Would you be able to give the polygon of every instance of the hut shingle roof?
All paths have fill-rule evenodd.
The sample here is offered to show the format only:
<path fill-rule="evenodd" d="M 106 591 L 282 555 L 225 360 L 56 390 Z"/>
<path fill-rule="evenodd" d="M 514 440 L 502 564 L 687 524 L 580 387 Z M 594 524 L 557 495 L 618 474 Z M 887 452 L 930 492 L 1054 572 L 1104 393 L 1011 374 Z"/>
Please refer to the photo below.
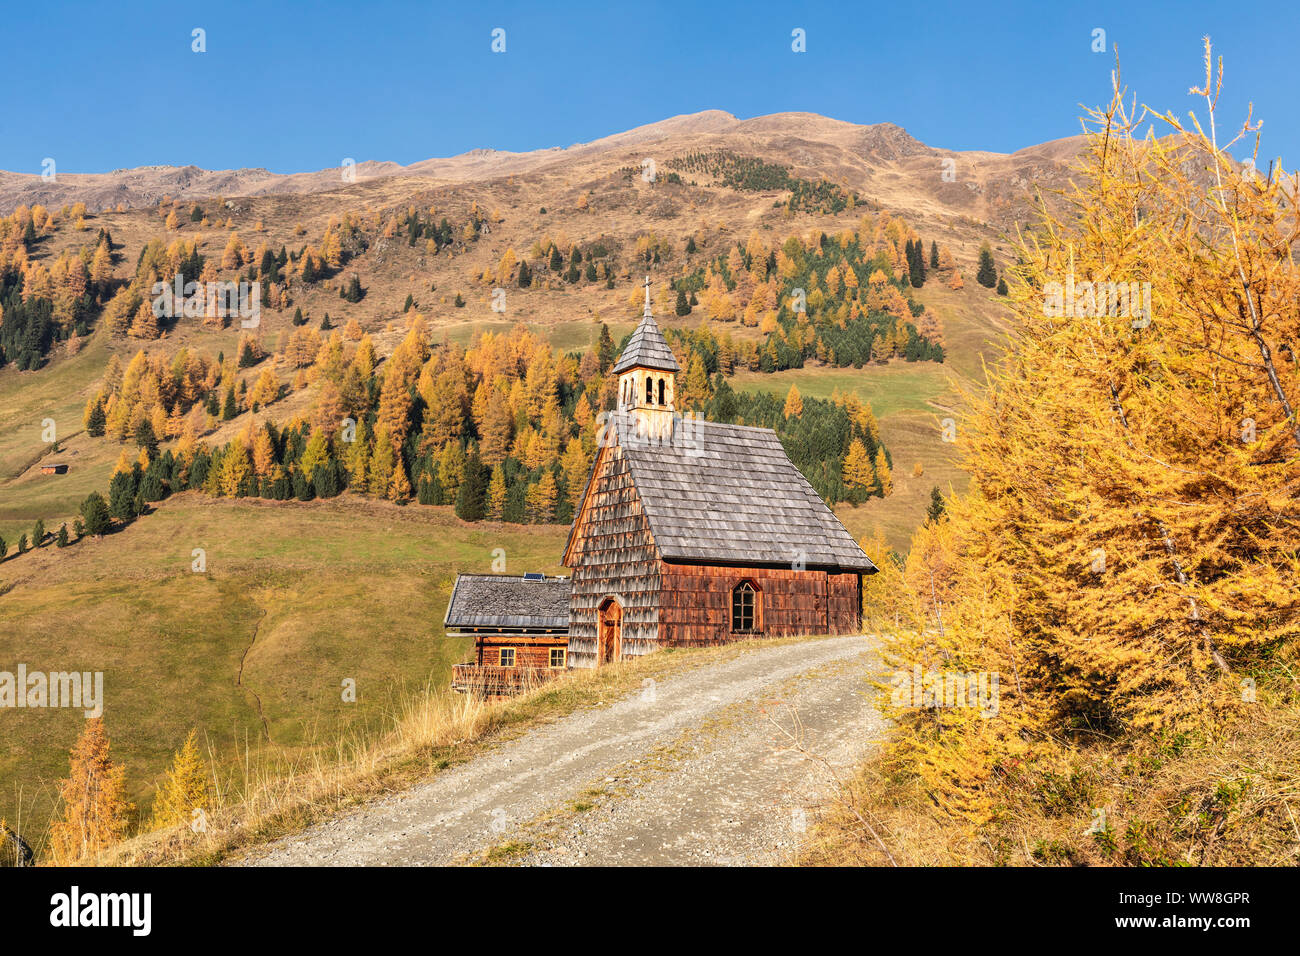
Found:
<path fill-rule="evenodd" d="M 531 580 L 515 575 L 481 574 L 459 574 L 455 583 L 444 620 L 445 627 L 459 627 L 567 629 L 569 625 L 569 607 L 572 584 L 570 579 L 553 577 Z"/>
<path fill-rule="evenodd" d="M 678 418 L 670 442 L 637 437 L 633 415 L 611 412 L 606 426 L 614 428 L 627 459 L 656 543 L 663 559 L 750 565 L 803 565 L 869 573 L 877 569 L 788 457 L 776 433 L 769 429 Z"/>

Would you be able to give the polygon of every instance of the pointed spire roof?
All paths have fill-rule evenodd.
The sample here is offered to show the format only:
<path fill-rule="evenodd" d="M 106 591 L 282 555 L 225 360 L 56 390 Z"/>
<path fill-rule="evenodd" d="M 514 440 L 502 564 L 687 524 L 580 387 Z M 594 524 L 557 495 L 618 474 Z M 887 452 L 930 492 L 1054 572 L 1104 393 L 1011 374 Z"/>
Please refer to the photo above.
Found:
<path fill-rule="evenodd" d="M 643 318 L 633 333 L 628 344 L 612 370 L 616 374 L 637 367 L 674 372 L 679 371 L 680 367 L 652 315 L 649 288 L 649 276 L 645 284 L 646 294 Z"/>

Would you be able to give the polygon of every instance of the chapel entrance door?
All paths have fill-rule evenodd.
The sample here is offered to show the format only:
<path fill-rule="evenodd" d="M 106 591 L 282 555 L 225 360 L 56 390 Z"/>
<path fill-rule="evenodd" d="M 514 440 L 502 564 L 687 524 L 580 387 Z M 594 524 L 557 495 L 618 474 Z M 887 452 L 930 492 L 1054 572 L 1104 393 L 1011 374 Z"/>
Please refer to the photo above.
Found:
<path fill-rule="evenodd" d="M 615 599 L 609 598 L 601 604 L 598 613 L 598 666 L 621 659 L 621 636 L 622 608 Z"/>

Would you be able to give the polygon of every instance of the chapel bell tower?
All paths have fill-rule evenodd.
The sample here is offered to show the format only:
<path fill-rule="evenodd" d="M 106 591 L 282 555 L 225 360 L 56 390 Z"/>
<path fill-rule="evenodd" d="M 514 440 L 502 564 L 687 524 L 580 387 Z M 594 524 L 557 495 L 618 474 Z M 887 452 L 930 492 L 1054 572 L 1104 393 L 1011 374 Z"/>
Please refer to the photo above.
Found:
<path fill-rule="evenodd" d="M 645 437 L 662 440 L 672 439 L 674 417 L 675 374 L 680 368 L 652 315 L 650 296 L 650 281 L 647 275 L 645 283 L 645 307 L 643 317 L 613 369 L 619 378 L 618 410 L 633 415 L 638 425 L 637 431 Z"/>

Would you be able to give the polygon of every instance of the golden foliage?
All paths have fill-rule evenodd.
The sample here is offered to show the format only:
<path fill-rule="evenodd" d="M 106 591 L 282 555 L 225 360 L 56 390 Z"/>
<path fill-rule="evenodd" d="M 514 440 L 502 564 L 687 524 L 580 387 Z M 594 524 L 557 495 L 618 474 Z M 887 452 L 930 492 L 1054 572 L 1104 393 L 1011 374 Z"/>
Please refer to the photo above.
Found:
<path fill-rule="evenodd" d="M 172 764 L 162 781 L 157 786 L 152 812 L 152 828 L 160 828 L 193 823 L 195 810 L 206 810 L 209 806 L 208 775 L 198 749 L 195 730 L 191 730 L 182 747 L 174 756 Z"/>
<path fill-rule="evenodd" d="M 50 836 L 51 853 L 56 864 L 67 865 L 99 851 L 118 841 L 125 835 L 130 805 L 125 797 L 125 769 L 111 761 L 109 755 L 110 743 L 100 717 L 87 719 L 81 735 L 71 752 L 69 776 L 59 789 L 63 805 L 62 816 L 52 824 Z"/>
<path fill-rule="evenodd" d="M 1062 216 L 1042 212 L 1042 225 L 1017 243 L 1021 266 L 1008 271 L 1017 323 L 1006 362 L 990 375 L 987 391 L 972 391 L 959 439 L 971 493 L 949 503 L 949 516 L 918 531 L 903 574 L 904 598 L 885 653 L 898 674 L 979 674 L 999 677 L 996 713 L 894 698 L 888 710 L 900 727 L 881 766 L 907 770 L 942 813 L 983 825 L 1007 815 L 1005 782 L 1060 758 L 1065 749 L 1097 740 L 1162 740 L 1172 735 L 1211 734 L 1252 712 L 1244 681 L 1300 634 L 1300 428 L 1296 415 L 1300 375 L 1290 344 L 1300 340 L 1300 282 L 1292 250 L 1300 236 L 1300 182 L 1238 169 L 1214 129 L 1218 94 L 1206 52 L 1207 128 L 1163 116 L 1173 134 L 1160 139 L 1135 134 L 1150 114 L 1131 115 L 1118 88 L 1108 108 L 1089 112 L 1088 149 Z"/>

